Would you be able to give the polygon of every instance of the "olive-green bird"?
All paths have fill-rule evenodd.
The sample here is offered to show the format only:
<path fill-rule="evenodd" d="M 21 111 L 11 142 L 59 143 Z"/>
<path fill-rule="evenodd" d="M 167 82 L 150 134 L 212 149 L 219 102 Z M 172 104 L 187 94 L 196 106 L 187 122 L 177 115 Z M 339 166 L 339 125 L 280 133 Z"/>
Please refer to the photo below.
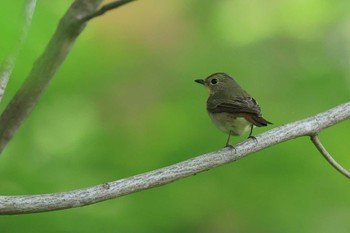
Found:
<path fill-rule="evenodd" d="M 245 134 L 250 130 L 249 137 L 247 138 L 255 138 L 252 134 L 254 126 L 262 127 L 272 123 L 262 117 L 261 110 L 255 99 L 250 96 L 246 91 L 242 89 L 236 81 L 228 75 L 224 73 L 215 73 L 204 79 L 206 80 L 200 79 L 194 81 L 205 86 L 209 89 L 209 97 L 207 101 L 207 110 L 210 117 L 214 124 L 222 131 L 229 134 L 226 144 L 226 146 L 230 146 L 230 136 L 232 135 L 237 136 Z"/>

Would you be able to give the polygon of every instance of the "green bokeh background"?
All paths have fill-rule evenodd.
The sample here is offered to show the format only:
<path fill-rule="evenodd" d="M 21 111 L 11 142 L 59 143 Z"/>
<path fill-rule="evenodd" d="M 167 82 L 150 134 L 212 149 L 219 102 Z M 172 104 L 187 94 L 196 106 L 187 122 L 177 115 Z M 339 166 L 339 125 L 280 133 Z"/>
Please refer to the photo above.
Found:
<path fill-rule="evenodd" d="M 172 164 L 222 147 L 227 137 L 212 125 L 205 109 L 206 91 L 192 81 L 220 71 L 233 75 L 242 86 L 259 101 L 265 117 L 275 124 L 267 128 L 256 129 L 256 134 L 318 113 L 350 100 L 350 0 L 286 0 L 282 1 L 240 0 L 204 1 L 140 0 L 93 20 L 78 39 L 66 60 L 37 106 L 19 130 L 0 158 L 0 195 L 16 195 L 50 193 L 82 188 L 130 176 Z M 328 165 L 306 137 L 282 143 L 233 163 L 154 189 L 85 207 L 46 213 L 0 217 L 0 232 L 190 232 L 223 232 L 258 233 L 327 232 L 348 233 L 350 229 L 350 182 Z M 29 72 L 35 59 L 41 54 L 53 33 L 60 18 L 73 1 L 39 1 L 27 41 L 22 51 L 0 108 L 4 109 Z M 19 1 L 0 1 L 0 61 L 4 60 L 17 39 L 23 0 Z M 341 164 L 350 169 L 349 138 L 350 121 L 346 121 L 322 132 L 320 138 L 328 149 Z M 234 140 L 243 141 L 243 137 Z"/>

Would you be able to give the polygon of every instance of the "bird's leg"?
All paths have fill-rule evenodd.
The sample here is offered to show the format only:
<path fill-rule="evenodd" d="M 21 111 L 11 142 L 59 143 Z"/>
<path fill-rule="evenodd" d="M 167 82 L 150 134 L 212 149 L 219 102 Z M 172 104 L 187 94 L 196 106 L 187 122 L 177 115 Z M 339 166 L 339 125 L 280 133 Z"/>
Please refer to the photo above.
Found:
<path fill-rule="evenodd" d="M 225 147 L 231 147 L 232 145 L 230 143 L 231 131 L 229 131 L 229 135 L 227 140 L 226 143 Z"/>
<path fill-rule="evenodd" d="M 231 133 L 233 132 L 229 131 L 229 134 L 225 147 L 228 147 L 235 150 L 236 153 L 236 149 L 231 143 L 230 145 L 230 141 Z"/>
<path fill-rule="evenodd" d="M 257 141 L 256 137 L 251 134 L 253 134 L 253 130 L 254 126 L 252 123 L 250 130 L 250 132 L 248 138 L 249 140 L 250 138 L 255 140 L 257 143 Z"/>
<path fill-rule="evenodd" d="M 251 124 L 250 131 L 248 138 L 255 137 L 251 134 L 253 134 L 253 126 L 254 128 L 253 124 Z"/>

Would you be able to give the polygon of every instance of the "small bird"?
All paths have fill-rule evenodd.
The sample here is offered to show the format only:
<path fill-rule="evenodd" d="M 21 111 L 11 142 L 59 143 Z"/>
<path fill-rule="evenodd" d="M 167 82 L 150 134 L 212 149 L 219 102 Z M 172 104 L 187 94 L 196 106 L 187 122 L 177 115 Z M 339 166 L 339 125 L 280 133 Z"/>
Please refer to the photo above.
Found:
<path fill-rule="evenodd" d="M 250 96 L 246 91 L 242 89 L 236 81 L 228 75 L 224 73 L 215 73 L 203 80 L 202 78 L 194 81 L 207 87 L 209 91 L 209 97 L 207 101 L 207 111 L 212 121 L 216 126 L 219 129 L 229 135 L 225 146 L 233 147 L 230 144 L 230 139 L 231 135 L 238 136 L 245 134 L 250 130 L 249 137 L 247 138 L 255 138 L 252 134 L 254 126 L 262 127 L 272 123 L 262 117 L 261 110 L 255 99 Z"/>

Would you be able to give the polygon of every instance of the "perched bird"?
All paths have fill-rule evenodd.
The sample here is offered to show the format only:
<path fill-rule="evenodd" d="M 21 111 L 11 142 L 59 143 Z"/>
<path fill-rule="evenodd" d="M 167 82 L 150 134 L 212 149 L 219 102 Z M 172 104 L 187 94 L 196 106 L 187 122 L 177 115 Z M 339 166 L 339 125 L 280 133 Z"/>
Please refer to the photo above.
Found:
<path fill-rule="evenodd" d="M 226 144 L 226 146 L 230 146 L 230 136 L 232 135 L 237 136 L 242 135 L 250 131 L 248 138 L 255 138 L 252 134 L 254 126 L 262 127 L 272 123 L 262 117 L 261 110 L 255 99 L 250 96 L 246 91 L 242 89 L 236 81 L 228 75 L 224 73 L 215 73 L 203 80 L 202 78 L 194 81 L 207 87 L 209 91 L 209 97 L 207 101 L 207 111 L 213 123 L 222 131 L 229 134 Z"/>

